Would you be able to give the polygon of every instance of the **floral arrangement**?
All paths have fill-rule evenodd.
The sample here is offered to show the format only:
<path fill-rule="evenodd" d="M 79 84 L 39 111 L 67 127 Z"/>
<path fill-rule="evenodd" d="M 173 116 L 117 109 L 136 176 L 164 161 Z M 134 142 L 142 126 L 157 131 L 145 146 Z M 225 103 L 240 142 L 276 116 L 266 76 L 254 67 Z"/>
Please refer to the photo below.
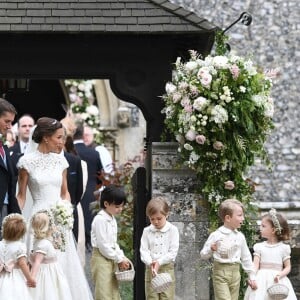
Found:
<path fill-rule="evenodd" d="M 64 228 L 69 230 L 73 228 L 73 224 L 74 220 L 73 215 L 73 209 L 72 205 L 69 201 L 65 200 L 57 202 L 52 208 L 51 206 L 51 211 L 53 215 L 55 224 L 64 227 Z"/>
<path fill-rule="evenodd" d="M 73 217 L 73 208 L 71 203 L 66 200 L 65 200 L 57 202 L 54 206 L 52 206 L 49 212 L 49 217 L 50 215 L 53 223 L 52 241 L 55 248 L 61 250 L 61 251 L 65 251 L 66 246 L 67 242 L 67 231 L 71 230 L 73 227 L 74 218 Z"/>
<path fill-rule="evenodd" d="M 75 119 L 84 121 L 83 122 L 87 125 L 93 128 L 98 128 L 100 124 L 99 111 L 98 107 L 94 103 L 94 99 L 93 90 L 94 80 L 65 80 L 65 84 L 68 89 L 69 93 L 70 104 L 69 107 Z"/>
<path fill-rule="evenodd" d="M 190 50 L 190 58 L 186 63 L 179 57 L 176 62 L 172 82 L 166 83 L 166 92 L 162 97 L 165 103 L 165 107 L 162 111 L 165 115 L 165 122 L 168 132 L 172 134 L 179 144 L 178 151 L 182 163 L 194 169 L 199 179 L 200 194 L 210 203 L 210 221 L 212 230 L 218 226 L 217 210 L 220 202 L 230 197 L 237 198 L 245 204 L 246 208 L 253 208 L 250 204 L 255 186 L 252 180 L 245 178 L 248 167 L 254 164 L 257 157 L 269 166 L 269 162 L 264 144 L 274 126 L 272 119 L 274 108 L 273 100 L 270 96 L 272 85 L 272 80 L 277 74 L 276 70 L 263 72 L 256 67 L 251 59 L 242 57 L 226 52 L 225 42 L 227 37 L 221 33 L 216 34 L 216 54 L 203 58 L 195 51 Z"/>

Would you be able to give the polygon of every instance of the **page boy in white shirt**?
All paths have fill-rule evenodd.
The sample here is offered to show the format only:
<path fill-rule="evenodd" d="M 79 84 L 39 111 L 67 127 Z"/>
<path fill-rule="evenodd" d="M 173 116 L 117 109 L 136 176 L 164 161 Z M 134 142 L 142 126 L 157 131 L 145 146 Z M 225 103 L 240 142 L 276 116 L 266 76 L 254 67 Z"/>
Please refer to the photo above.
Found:
<path fill-rule="evenodd" d="M 152 299 L 164 299 L 173 300 L 175 297 L 175 284 L 174 263 L 178 252 L 179 244 L 179 233 L 177 227 L 167 221 L 167 219 L 169 212 L 169 207 L 166 201 L 163 197 L 156 197 L 149 201 L 146 208 L 146 214 L 152 224 L 145 228 L 144 229 L 141 239 L 140 252 L 142 262 L 146 265 L 145 280 L 145 286 L 146 298 L 147 300 Z M 160 293 L 155 292 L 151 285 L 151 280 L 156 273 L 163 273 L 166 272 L 170 274 L 172 279 L 172 283 L 168 289 Z"/>
<path fill-rule="evenodd" d="M 108 300 L 120 300 L 120 296 L 118 284 L 115 274 L 117 263 L 120 270 L 127 270 L 130 266 L 129 260 L 125 256 L 123 252 L 120 248 L 117 242 L 117 223 L 114 216 L 121 213 L 126 202 L 126 196 L 124 191 L 122 188 L 115 185 L 107 185 L 101 193 L 100 204 L 101 209 L 95 217 L 92 223 L 91 236 L 91 242 L 93 249 L 91 261 L 91 270 L 92 276 L 95 286 L 95 299 Z"/>
<path fill-rule="evenodd" d="M 201 259 L 206 259 L 213 258 L 213 283 L 215 300 L 238 300 L 241 276 L 240 275 L 240 263 L 249 276 L 249 280 L 248 282 L 252 289 L 256 289 L 255 275 L 254 266 L 252 261 L 252 257 L 246 242 L 245 236 L 236 229 L 240 228 L 244 220 L 244 209 L 242 203 L 235 199 L 227 199 L 220 204 L 219 211 L 219 216 L 223 222 L 223 226 L 219 227 L 216 231 L 212 232 L 205 243 L 203 248 L 200 253 Z"/>

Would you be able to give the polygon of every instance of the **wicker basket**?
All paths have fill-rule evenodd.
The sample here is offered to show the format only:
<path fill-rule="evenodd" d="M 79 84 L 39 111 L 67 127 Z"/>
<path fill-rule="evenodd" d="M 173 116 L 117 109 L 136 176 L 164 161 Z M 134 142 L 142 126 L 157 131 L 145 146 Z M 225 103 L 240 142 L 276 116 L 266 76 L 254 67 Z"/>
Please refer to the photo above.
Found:
<path fill-rule="evenodd" d="M 172 282 L 172 279 L 170 274 L 168 273 L 160 273 L 158 274 L 156 273 L 151 282 L 152 287 L 156 293 L 160 293 L 168 289 L 170 286 Z"/>
<path fill-rule="evenodd" d="M 117 264 L 117 269 L 115 273 L 116 277 L 118 281 L 133 281 L 135 274 L 135 272 L 133 264 L 129 259 L 130 265 L 130 270 L 120 271 Z"/>
<path fill-rule="evenodd" d="M 274 284 L 267 289 L 268 294 L 271 299 L 278 300 L 285 299 L 288 297 L 289 291 L 288 287 L 282 284 L 276 283 L 278 284 Z"/>

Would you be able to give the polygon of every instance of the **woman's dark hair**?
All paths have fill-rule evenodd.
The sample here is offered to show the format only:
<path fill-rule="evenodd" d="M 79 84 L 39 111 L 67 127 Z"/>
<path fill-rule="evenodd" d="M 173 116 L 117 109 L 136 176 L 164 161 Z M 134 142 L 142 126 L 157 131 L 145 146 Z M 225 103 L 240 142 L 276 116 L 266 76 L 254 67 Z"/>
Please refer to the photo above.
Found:
<path fill-rule="evenodd" d="M 41 117 L 43 118 L 39 118 L 36 125 L 37 125 L 33 133 L 32 138 L 34 142 L 39 143 L 42 141 L 43 137 L 49 137 L 53 135 L 56 131 L 58 129 L 63 128 L 62 124 L 58 121 L 56 119 L 45 117 Z"/>
<path fill-rule="evenodd" d="M 73 138 L 69 135 L 66 136 L 65 145 L 65 149 L 66 151 L 75 155 L 79 155 L 78 154 L 76 150 L 74 145 Z"/>
<path fill-rule="evenodd" d="M 101 193 L 100 206 L 101 208 L 105 208 L 104 203 L 105 201 L 109 203 L 109 204 L 113 204 L 117 205 L 126 204 L 126 195 L 123 188 L 122 187 L 111 184 L 111 185 L 106 186 L 102 192 Z"/>

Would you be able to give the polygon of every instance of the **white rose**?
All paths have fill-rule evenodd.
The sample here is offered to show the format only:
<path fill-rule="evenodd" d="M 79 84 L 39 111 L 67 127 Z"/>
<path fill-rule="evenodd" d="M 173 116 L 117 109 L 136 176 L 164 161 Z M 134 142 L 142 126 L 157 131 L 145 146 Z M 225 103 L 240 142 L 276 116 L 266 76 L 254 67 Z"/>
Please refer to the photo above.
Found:
<path fill-rule="evenodd" d="M 205 74 L 209 74 L 209 68 L 207 67 L 203 67 L 201 68 L 200 68 L 197 74 L 197 76 L 200 80 Z"/>
<path fill-rule="evenodd" d="M 215 56 L 213 59 L 213 64 L 216 68 L 220 69 L 224 69 L 228 67 L 228 58 L 224 56 Z"/>
<path fill-rule="evenodd" d="M 176 86 L 173 84 L 169 82 L 168 82 L 165 87 L 165 89 L 168 95 L 169 95 L 175 92 L 176 90 Z"/>
<path fill-rule="evenodd" d="M 194 141 L 196 137 L 196 132 L 193 130 L 188 130 L 188 131 L 185 136 L 185 138 L 189 141 Z"/>
<path fill-rule="evenodd" d="M 206 98 L 202 97 L 199 97 L 195 99 L 193 104 L 193 108 L 197 110 L 198 111 L 200 111 L 209 104 L 209 102 Z"/>
<path fill-rule="evenodd" d="M 212 75 L 208 73 L 205 73 L 200 80 L 201 84 L 205 87 L 208 87 L 210 84 L 212 80 Z"/>
<path fill-rule="evenodd" d="M 185 66 L 186 71 L 191 72 L 197 68 L 198 66 L 197 62 L 195 61 L 190 61 L 186 63 Z"/>
<path fill-rule="evenodd" d="M 99 111 L 97 107 L 98 106 L 92 105 L 86 107 L 86 112 L 91 115 L 94 115 L 95 116 L 99 114 Z"/>
<path fill-rule="evenodd" d="M 187 144 L 184 144 L 184 148 L 187 150 L 192 151 L 193 149 L 193 147 L 189 144 L 185 143 Z"/>

